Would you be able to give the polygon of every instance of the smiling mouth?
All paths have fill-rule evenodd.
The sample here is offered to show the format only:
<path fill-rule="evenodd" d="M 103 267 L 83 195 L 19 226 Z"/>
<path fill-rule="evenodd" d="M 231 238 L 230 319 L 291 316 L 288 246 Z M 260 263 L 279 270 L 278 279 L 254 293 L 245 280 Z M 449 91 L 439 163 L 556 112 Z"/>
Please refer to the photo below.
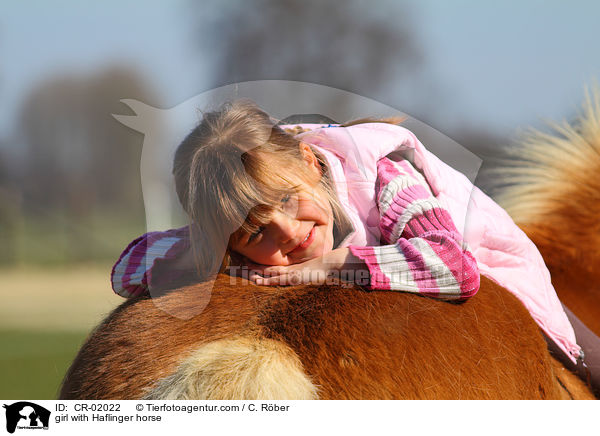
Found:
<path fill-rule="evenodd" d="M 300 251 L 310 246 L 314 239 L 314 227 L 313 227 L 301 243 L 297 246 L 291 251 L 287 254 L 293 254 L 298 251 Z"/>

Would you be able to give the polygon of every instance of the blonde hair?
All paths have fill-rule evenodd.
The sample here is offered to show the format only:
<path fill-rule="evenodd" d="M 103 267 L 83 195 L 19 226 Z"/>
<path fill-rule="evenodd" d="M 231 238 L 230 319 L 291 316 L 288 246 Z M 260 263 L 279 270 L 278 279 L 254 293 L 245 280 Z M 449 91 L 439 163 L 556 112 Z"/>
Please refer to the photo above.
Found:
<path fill-rule="evenodd" d="M 271 213 L 279 206 L 282 197 L 297 189 L 302 181 L 312 187 L 318 185 L 326 195 L 331 205 L 334 217 L 334 245 L 337 236 L 345 235 L 352 227 L 345 215 L 335 192 L 326 162 L 322 155 L 311 147 L 322 169 L 322 176 L 318 181 L 306 165 L 300 147 L 300 141 L 277 126 L 276 121 L 250 101 L 237 101 L 224 105 L 216 111 L 205 113 L 201 121 L 179 146 L 175 154 L 173 170 L 177 194 L 182 205 L 191 220 L 190 229 L 192 248 L 197 268 L 201 278 L 205 279 L 224 269 L 234 261 L 244 261 L 229 249 L 230 238 L 238 229 L 243 232 L 251 233 L 271 221 Z M 225 253 L 222 261 L 217 258 L 224 248 Z"/>

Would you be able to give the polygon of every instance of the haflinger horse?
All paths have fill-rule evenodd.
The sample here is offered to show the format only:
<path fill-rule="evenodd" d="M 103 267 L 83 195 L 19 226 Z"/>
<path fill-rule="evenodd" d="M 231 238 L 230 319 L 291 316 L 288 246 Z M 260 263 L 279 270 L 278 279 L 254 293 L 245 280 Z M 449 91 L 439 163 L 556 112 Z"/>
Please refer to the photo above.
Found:
<path fill-rule="evenodd" d="M 516 297 L 483 276 L 479 294 L 463 304 L 453 304 L 408 294 L 385 291 L 366 291 L 344 283 L 316 286 L 260 287 L 238 278 L 220 275 L 213 286 L 208 282 L 178 289 L 161 297 L 160 310 L 151 298 L 144 297 L 124 302 L 90 336 L 68 372 L 60 395 L 61 399 L 444 399 L 541 399 L 584 398 L 590 394 L 576 376 L 561 369 L 549 354 L 538 327 Z M 186 312 L 205 306 L 201 314 L 185 321 Z"/>
<path fill-rule="evenodd" d="M 260 287 L 242 279 L 221 275 L 213 283 L 201 283 L 169 291 L 157 302 L 148 296 L 131 299 L 114 310 L 91 334 L 66 374 L 60 394 L 61 399 L 498 399 L 594 399 L 586 385 L 550 355 L 540 330 L 518 298 L 482 275 L 479 294 L 459 305 L 410 294 L 387 291 L 368 291 L 347 283 L 277 287 Z M 598 248 L 600 240 L 600 157 L 600 105 L 595 97 L 575 126 L 562 126 L 557 135 L 533 133 L 521 148 L 518 163 L 500 173 L 520 182 L 506 191 L 502 202 L 539 246 L 548 263 L 560 296 L 572 310 L 595 330 L 599 329 L 597 281 Z"/>

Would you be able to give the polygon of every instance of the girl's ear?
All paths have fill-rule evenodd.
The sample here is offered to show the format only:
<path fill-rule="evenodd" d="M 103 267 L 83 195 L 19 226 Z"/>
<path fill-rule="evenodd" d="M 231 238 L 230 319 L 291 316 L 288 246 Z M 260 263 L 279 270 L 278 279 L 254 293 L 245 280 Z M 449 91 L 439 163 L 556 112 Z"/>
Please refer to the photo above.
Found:
<path fill-rule="evenodd" d="M 322 171 L 321 166 L 317 158 L 312 150 L 309 145 L 301 141 L 299 146 L 305 162 L 309 167 L 310 169 L 314 171 L 315 175 L 320 176 L 322 175 Z"/>

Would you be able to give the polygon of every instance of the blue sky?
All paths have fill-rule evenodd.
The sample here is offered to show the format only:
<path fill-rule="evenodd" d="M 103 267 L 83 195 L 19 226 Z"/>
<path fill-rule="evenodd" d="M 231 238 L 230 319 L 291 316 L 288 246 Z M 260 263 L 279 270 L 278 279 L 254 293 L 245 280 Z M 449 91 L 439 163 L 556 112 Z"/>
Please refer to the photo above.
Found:
<path fill-rule="evenodd" d="M 482 126 L 496 132 L 512 131 L 520 126 L 539 125 L 541 119 L 558 119 L 571 116 L 577 109 L 583 97 L 583 86 L 600 77 L 600 55 L 596 46 L 600 40 L 600 3 L 591 1 L 541 1 L 537 0 L 496 2 L 426 0 L 407 4 L 417 39 L 425 50 L 428 72 L 423 81 L 432 80 L 434 91 L 409 96 L 413 101 L 397 102 L 400 110 L 419 107 L 431 112 L 430 122 L 443 131 L 456 126 Z M 51 2 L 37 1 L 4 1 L 0 8 L 0 141 L 10 138 L 19 106 L 35 83 L 66 72 L 94 72 L 112 63 L 127 62 L 142 72 L 165 107 L 170 107 L 209 88 L 212 82 L 211 58 L 199 60 L 195 53 L 193 24 L 188 17 L 191 4 L 190 0 L 80 2 L 61 0 Z"/>
<path fill-rule="evenodd" d="M 427 28 L 422 39 L 426 46 L 437 74 L 443 77 L 451 98 L 458 100 L 460 117 L 467 123 L 483 122 L 497 129 L 510 129 L 520 125 L 538 124 L 541 118 L 556 119 L 569 116 L 577 110 L 583 97 L 583 86 L 600 77 L 600 52 L 597 47 L 600 36 L 598 21 L 600 14 L 600 3 L 591 1 L 547 1 L 535 0 L 495 2 L 458 0 L 450 2 L 427 0 L 420 9 L 420 18 Z"/>

